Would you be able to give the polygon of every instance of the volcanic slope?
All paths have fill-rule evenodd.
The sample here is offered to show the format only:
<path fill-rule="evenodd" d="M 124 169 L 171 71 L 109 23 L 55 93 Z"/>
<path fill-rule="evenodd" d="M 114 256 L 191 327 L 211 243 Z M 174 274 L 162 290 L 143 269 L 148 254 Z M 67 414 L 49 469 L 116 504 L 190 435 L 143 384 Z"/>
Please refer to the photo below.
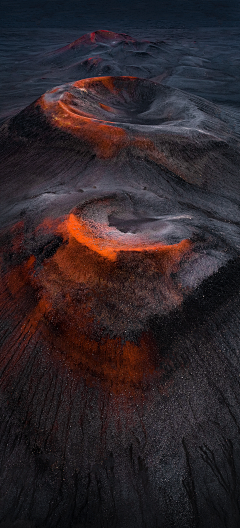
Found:
<path fill-rule="evenodd" d="M 238 528 L 240 519 L 239 419 L 239 257 L 240 241 L 239 136 L 220 108 L 202 99 L 152 81 L 135 77 L 119 76 L 84 79 L 56 87 L 5 123 L 1 129 L 1 259 L 0 263 L 1 327 L 0 389 L 2 401 L 0 487 L 1 521 L 30 523 L 41 528 L 114 527 L 125 528 L 158 526 L 158 519 L 163 519 L 163 528 L 194 526 L 209 528 L 216 525 Z"/>

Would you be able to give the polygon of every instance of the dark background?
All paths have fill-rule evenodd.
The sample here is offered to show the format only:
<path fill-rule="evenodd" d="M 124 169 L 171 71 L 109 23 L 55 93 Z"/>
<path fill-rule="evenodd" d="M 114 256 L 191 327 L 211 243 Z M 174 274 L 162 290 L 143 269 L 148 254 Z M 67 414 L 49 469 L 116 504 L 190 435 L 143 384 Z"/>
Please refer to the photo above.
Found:
<path fill-rule="evenodd" d="M 134 0 L 134 2 L 127 0 L 116 1 L 104 0 L 99 1 L 93 0 L 86 2 L 75 0 L 35 0 L 31 1 L 27 0 L 1 0 L 1 16 L 0 27 L 8 28 L 28 28 L 33 27 L 48 28 L 52 27 L 59 28 L 74 28 L 82 30 L 90 26 L 94 29 L 112 29 L 122 31 L 127 27 L 149 28 L 154 27 L 213 27 L 226 26 L 231 27 L 239 25 L 240 17 L 240 0 L 210 0 L 204 1 L 178 0 Z"/>

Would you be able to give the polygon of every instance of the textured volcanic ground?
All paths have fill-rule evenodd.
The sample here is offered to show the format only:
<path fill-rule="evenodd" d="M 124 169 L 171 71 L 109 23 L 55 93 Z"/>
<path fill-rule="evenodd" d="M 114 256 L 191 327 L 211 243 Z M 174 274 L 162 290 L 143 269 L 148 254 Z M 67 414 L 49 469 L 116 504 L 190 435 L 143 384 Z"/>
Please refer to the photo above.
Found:
<path fill-rule="evenodd" d="M 237 115 L 203 98 L 156 81 L 128 75 L 103 76 L 98 74 L 51 88 L 28 106 L 4 122 L 0 131 L 1 169 L 0 213 L 1 217 L 0 243 L 1 247 L 0 273 L 1 321 L 0 391 L 1 401 L 0 527 L 79 528 L 208 528 L 217 527 L 238 528 L 240 521 L 239 393 L 240 367 L 239 355 L 240 149 Z M 55 52 L 49 60 L 70 62 L 69 56 L 84 47 L 86 55 L 95 46 L 118 47 L 133 46 L 141 48 L 139 42 L 127 35 L 96 31 Z"/>
<path fill-rule="evenodd" d="M 1 57 L 0 70 L 2 87 L 0 94 L 0 118 L 1 122 L 32 102 L 54 86 L 84 78 L 114 75 L 127 75 L 156 80 L 167 86 L 178 88 L 224 106 L 230 114 L 229 119 L 238 127 L 239 105 L 240 77 L 239 62 L 240 47 L 239 28 L 201 28 L 193 30 L 153 30 L 143 39 L 140 31 L 134 30 L 134 38 L 126 34 L 99 30 L 83 35 L 79 39 L 79 31 L 36 29 L 32 30 L 2 30 L 0 37 L 0 51 Z"/>

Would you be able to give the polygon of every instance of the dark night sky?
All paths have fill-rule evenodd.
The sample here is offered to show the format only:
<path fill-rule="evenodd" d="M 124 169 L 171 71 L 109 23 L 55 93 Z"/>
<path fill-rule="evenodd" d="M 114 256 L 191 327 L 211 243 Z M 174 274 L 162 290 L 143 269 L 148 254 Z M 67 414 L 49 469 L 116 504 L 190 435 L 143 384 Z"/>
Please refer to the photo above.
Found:
<path fill-rule="evenodd" d="M 99 1 L 93 0 L 86 2 L 75 0 L 35 0 L 31 1 L 27 0 L 1 0 L 1 19 L 0 26 L 5 28 L 42 27 L 47 28 L 51 27 L 76 28 L 82 29 L 86 26 L 92 25 L 94 29 L 106 27 L 118 28 L 123 31 L 125 27 L 166 27 L 227 26 L 238 26 L 240 19 L 240 0 L 207 0 L 203 1 L 181 0 L 135 0 L 131 2 L 127 0 L 116 1 L 104 0 Z"/>

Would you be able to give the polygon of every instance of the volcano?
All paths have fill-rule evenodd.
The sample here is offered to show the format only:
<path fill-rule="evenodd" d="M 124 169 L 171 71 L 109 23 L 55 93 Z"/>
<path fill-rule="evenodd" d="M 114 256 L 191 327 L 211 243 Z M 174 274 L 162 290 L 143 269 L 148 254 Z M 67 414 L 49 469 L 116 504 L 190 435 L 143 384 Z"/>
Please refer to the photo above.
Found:
<path fill-rule="evenodd" d="M 225 525 L 234 528 L 239 525 L 239 374 L 239 302 L 240 194 L 239 177 L 240 149 L 239 136 L 226 113 L 220 107 L 201 98 L 151 80 L 127 76 L 98 76 L 60 85 L 48 91 L 29 106 L 3 124 L 0 132 L 1 158 L 1 331 L 0 386 L 2 402 L 1 449 L 1 519 L 45 528 L 136 527 L 212 527 L 217 520 L 227 518 Z M 132 42 L 131 37 L 97 32 L 88 40 L 80 39 L 67 48 L 117 41 Z"/>

